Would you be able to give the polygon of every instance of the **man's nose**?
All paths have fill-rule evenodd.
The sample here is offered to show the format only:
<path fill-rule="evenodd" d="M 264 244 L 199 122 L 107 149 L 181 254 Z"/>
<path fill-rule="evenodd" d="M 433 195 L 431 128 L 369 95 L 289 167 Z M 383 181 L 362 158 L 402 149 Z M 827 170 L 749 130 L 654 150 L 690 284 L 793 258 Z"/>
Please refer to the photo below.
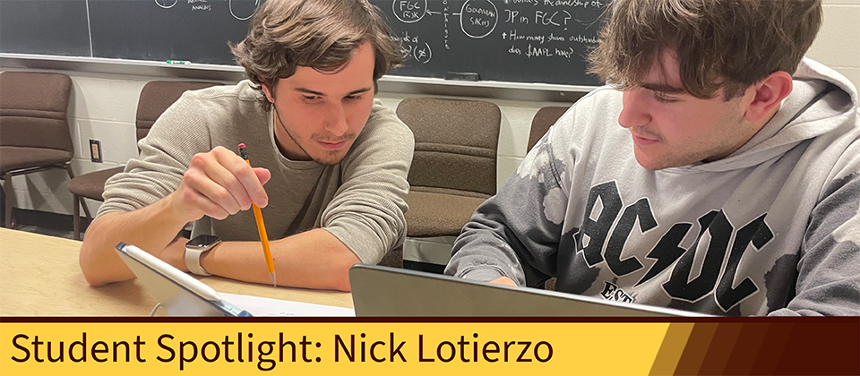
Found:
<path fill-rule="evenodd" d="M 348 126 L 347 115 L 343 105 L 339 103 L 329 107 L 329 116 L 325 125 L 325 130 L 334 135 L 341 136 L 348 131 Z"/>
<path fill-rule="evenodd" d="M 637 88 L 625 90 L 623 94 L 623 107 L 618 119 L 619 125 L 625 128 L 640 126 L 644 126 L 650 123 L 651 119 L 646 98 L 646 90 Z"/>

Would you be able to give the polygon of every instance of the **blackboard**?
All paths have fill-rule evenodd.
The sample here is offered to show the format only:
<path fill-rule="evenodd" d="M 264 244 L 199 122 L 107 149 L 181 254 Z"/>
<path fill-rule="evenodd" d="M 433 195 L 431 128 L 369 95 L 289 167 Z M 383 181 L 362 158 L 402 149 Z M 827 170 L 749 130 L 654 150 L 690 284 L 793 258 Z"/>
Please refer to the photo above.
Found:
<path fill-rule="evenodd" d="M 85 0 L 0 0 L 0 52 L 77 56 L 90 56 L 89 32 L 87 17 L 87 5 Z"/>
<path fill-rule="evenodd" d="M 588 85 L 598 85 L 598 77 L 586 74 L 585 54 L 596 42 L 600 18 L 609 0 L 370 0 L 383 11 L 402 46 L 409 64 L 393 73 L 411 76 L 470 79 L 475 73 L 480 80 Z"/>
<path fill-rule="evenodd" d="M 233 65 L 234 61 L 227 42 L 239 43 L 247 33 L 250 18 L 264 0 L 0 0 L 0 52 L 162 61 L 174 60 L 210 64 Z"/>
<path fill-rule="evenodd" d="M 596 42 L 599 20 L 609 0 L 370 0 L 385 13 L 406 58 L 406 65 L 390 73 L 395 75 L 455 79 L 583 85 L 598 85 L 598 79 L 586 73 L 585 54 Z M 0 52 L 162 61 L 175 60 L 209 64 L 234 65 L 233 58 L 227 46 L 227 42 L 238 43 L 246 34 L 250 18 L 264 0 L 0 0 Z"/>
<path fill-rule="evenodd" d="M 98 57 L 121 58 L 144 60 L 177 60 L 201 63 L 233 65 L 234 61 L 228 47 L 228 42 L 236 44 L 242 41 L 247 33 L 249 22 L 262 0 L 89 0 L 92 36 L 93 54 Z"/>

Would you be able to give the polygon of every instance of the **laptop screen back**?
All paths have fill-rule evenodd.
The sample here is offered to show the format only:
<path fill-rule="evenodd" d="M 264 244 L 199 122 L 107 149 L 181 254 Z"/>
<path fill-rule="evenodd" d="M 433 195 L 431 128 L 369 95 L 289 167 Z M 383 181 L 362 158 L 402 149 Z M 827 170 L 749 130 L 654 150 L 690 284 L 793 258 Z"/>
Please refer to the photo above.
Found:
<path fill-rule="evenodd" d="M 373 265 L 357 264 L 350 271 L 350 280 L 356 316 L 382 317 L 387 316 L 438 317 L 442 316 L 465 317 L 538 317 L 542 316 L 583 317 L 641 317 L 702 316 L 698 313 L 633 304 L 613 302 L 585 296 L 527 288 L 517 288 L 472 281 L 435 274 Z"/>

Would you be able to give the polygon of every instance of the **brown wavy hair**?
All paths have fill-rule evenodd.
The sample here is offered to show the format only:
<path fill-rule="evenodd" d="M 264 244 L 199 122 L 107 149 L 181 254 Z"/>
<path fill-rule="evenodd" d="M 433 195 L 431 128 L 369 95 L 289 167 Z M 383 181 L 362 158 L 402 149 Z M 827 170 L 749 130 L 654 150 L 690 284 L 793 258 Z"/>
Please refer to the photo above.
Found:
<path fill-rule="evenodd" d="M 639 85 L 665 48 L 677 51 L 683 88 L 691 95 L 698 98 L 712 98 L 722 88 L 725 101 L 741 95 L 745 89 L 777 71 L 794 72 L 806 51 L 812 43 L 821 25 L 822 13 L 821 0 L 613 0 L 608 9 L 608 19 L 599 33 L 598 46 L 589 53 L 590 72 L 621 89 Z"/>
<path fill-rule="evenodd" d="M 378 9 L 366 0 L 269 0 L 262 5 L 252 19 L 247 37 L 231 49 L 237 63 L 244 68 L 247 76 L 259 89 L 262 81 L 274 85 L 278 79 L 292 76 L 298 66 L 310 67 L 323 72 L 335 72 L 344 67 L 356 49 L 366 41 L 372 45 L 375 53 L 374 82 L 402 62 L 398 44 L 392 38 L 392 33 Z M 268 110 L 269 103 L 263 96 L 261 100 Z"/>

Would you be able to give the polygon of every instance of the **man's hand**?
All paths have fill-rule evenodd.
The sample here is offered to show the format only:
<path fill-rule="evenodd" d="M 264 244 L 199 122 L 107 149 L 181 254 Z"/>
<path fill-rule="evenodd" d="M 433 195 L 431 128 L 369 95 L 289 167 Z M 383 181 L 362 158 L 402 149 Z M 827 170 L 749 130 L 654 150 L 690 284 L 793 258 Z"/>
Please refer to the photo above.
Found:
<path fill-rule="evenodd" d="M 491 281 L 490 282 L 490 283 L 502 285 L 506 285 L 515 287 L 517 286 L 515 282 L 514 281 L 507 277 L 500 277 Z"/>
<path fill-rule="evenodd" d="M 271 178 L 271 172 L 263 168 L 252 168 L 243 158 L 223 147 L 219 146 L 208 152 L 194 155 L 178 189 L 166 197 L 177 217 L 189 222 L 197 220 L 205 215 L 217 219 L 224 219 L 228 216 L 250 208 L 252 203 L 262 208 L 268 204 L 268 197 L 262 186 Z"/>

